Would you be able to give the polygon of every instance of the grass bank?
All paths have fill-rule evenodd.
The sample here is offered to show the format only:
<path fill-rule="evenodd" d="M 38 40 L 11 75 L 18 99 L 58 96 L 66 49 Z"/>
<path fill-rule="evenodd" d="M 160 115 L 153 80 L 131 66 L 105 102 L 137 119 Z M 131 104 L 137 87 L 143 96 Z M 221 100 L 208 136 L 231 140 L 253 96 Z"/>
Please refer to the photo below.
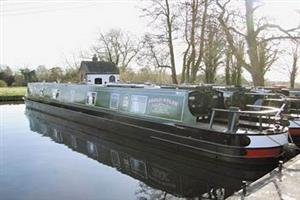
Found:
<path fill-rule="evenodd" d="M 0 96 L 24 96 L 26 92 L 26 88 L 28 87 L 0 87 Z"/>

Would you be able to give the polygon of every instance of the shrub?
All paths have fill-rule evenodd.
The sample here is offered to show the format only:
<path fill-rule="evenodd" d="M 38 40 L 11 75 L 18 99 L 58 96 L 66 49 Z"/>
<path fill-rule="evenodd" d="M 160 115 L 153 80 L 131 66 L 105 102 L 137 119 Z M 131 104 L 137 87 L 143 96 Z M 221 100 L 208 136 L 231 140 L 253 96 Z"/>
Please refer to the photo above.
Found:
<path fill-rule="evenodd" d="M 7 87 L 7 83 L 3 80 L 0 80 L 0 87 Z"/>

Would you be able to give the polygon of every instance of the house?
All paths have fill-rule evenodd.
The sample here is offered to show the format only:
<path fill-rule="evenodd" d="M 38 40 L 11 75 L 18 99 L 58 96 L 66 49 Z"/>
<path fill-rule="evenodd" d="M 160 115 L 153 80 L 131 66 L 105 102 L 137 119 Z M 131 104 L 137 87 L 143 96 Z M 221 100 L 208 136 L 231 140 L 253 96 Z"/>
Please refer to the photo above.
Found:
<path fill-rule="evenodd" d="M 82 61 L 79 70 L 81 82 L 84 82 L 88 84 L 98 84 L 103 85 L 108 83 L 112 83 L 119 82 L 119 69 L 114 63 L 102 61 L 98 61 L 98 59 L 96 55 L 94 55 L 92 59 L 92 61 Z"/>

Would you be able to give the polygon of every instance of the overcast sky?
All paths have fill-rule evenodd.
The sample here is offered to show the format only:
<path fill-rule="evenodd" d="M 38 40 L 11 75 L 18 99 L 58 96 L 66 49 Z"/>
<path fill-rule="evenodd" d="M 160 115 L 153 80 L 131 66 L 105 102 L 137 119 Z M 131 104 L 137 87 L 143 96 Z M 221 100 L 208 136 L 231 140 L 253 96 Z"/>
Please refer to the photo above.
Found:
<path fill-rule="evenodd" d="M 66 58 L 73 54 L 77 54 L 82 50 L 88 50 L 96 39 L 97 34 L 100 30 L 106 31 L 112 28 L 120 28 L 131 32 L 137 35 L 142 35 L 147 28 L 147 24 L 144 18 L 140 18 L 141 12 L 139 11 L 144 1 L 138 0 L 75 0 L 33 0 L 29 1 L 15 0 L 0 0 L 0 64 L 6 64 L 15 68 L 19 68 L 25 66 L 33 68 L 41 64 L 51 67 L 56 65 L 63 66 Z M 295 10 L 300 10 L 300 0 L 263 0 L 265 6 L 259 10 L 261 13 L 276 20 L 278 23 L 287 27 L 296 26 L 299 21 L 299 16 L 295 14 Z M 274 72 L 275 77 L 279 77 L 278 73 Z"/>

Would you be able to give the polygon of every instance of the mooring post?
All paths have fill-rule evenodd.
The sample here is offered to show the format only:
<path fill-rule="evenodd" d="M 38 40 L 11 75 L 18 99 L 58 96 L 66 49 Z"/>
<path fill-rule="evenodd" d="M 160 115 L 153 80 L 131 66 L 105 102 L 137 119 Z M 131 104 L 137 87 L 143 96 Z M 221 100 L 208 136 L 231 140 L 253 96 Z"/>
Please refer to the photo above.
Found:
<path fill-rule="evenodd" d="M 242 181 L 242 192 L 243 196 L 246 196 L 247 190 L 246 191 L 247 187 L 247 181 Z"/>
<path fill-rule="evenodd" d="M 283 161 L 281 159 L 278 163 L 279 174 L 280 173 L 282 173 L 283 163 Z"/>

